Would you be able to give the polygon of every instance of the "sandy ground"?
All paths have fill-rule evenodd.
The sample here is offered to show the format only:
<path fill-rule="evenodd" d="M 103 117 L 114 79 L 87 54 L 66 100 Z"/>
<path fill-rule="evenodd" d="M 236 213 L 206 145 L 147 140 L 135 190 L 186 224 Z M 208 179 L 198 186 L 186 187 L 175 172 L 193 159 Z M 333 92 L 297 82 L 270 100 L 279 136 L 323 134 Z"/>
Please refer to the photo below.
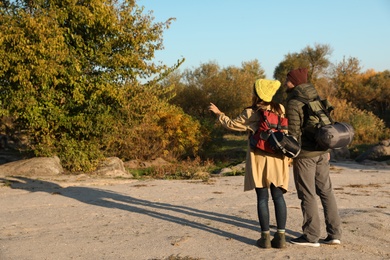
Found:
<path fill-rule="evenodd" d="M 354 163 L 333 163 L 331 175 L 343 225 L 343 233 L 342 244 L 338 246 L 323 245 L 319 248 L 310 248 L 288 243 L 287 249 L 260 249 L 254 245 L 260 235 L 256 212 L 255 191 L 243 192 L 243 176 L 213 178 L 208 182 L 188 181 L 148 180 L 147 181 L 94 179 L 85 176 L 71 177 L 53 177 L 43 179 L 0 177 L 0 260 L 83 259 L 166 259 L 171 256 L 182 259 L 390 259 L 390 168 L 358 165 Z M 288 207 L 287 240 L 300 235 L 302 218 L 300 208 L 291 176 L 290 190 L 285 196 Z M 275 230 L 275 221 L 272 213 L 271 218 L 272 234 Z M 323 223 L 322 229 L 323 237 L 326 236 Z M 270 205 L 273 213 L 272 201 Z"/>

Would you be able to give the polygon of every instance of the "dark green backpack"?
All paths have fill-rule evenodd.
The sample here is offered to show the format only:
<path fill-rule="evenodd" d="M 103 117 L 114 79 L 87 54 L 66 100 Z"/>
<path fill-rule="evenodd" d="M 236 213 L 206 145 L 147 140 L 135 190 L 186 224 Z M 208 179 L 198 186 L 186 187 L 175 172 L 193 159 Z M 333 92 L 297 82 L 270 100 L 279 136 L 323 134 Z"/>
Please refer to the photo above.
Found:
<path fill-rule="evenodd" d="M 318 96 L 312 100 L 305 99 L 301 97 L 294 97 L 305 104 L 304 109 L 305 118 L 303 125 L 303 132 L 309 141 L 317 143 L 317 149 L 321 150 L 334 149 L 344 147 L 351 143 L 354 135 L 353 127 L 349 124 L 345 123 L 335 122 L 330 114 L 334 109 L 333 107 L 327 99 L 322 99 Z"/>
<path fill-rule="evenodd" d="M 329 101 L 325 99 L 326 100 L 322 100 L 318 95 L 316 98 L 311 100 L 300 97 L 293 97 L 305 104 L 307 108 L 304 107 L 304 117 L 303 130 L 305 134 L 311 141 L 315 141 L 315 135 L 318 129 L 323 126 L 328 125 L 334 124 L 334 120 L 332 118 L 330 114 L 333 108 Z"/>

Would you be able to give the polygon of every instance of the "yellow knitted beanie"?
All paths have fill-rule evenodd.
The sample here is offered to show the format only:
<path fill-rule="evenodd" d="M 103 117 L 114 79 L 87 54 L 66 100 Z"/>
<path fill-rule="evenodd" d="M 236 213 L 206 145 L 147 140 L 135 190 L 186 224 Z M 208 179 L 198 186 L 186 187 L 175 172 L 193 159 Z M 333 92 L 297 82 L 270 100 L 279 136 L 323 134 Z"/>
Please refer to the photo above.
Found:
<path fill-rule="evenodd" d="M 270 102 L 272 99 L 272 98 L 281 85 L 280 81 L 276 80 L 258 79 L 255 83 L 255 91 L 259 98 L 266 102 Z"/>

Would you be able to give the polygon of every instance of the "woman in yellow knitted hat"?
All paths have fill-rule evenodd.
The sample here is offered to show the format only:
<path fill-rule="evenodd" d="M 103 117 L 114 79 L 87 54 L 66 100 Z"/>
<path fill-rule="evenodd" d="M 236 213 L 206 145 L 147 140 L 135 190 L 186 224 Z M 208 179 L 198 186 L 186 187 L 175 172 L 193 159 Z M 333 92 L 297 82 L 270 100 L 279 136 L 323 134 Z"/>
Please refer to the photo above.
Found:
<path fill-rule="evenodd" d="M 257 149 L 252 149 L 248 139 L 248 147 L 246 159 L 246 170 L 244 184 L 244 191 L 255 189 L 257 197 L 257 208 L 261 231 L 261 237 L 256 244 L 262 248 L 282 248 L 286 247 L 285 230 L 287 215 L 287 210 L 283 194 L 287 192 L 289 180 L 289 173 L 288 158 L 280 154 L 273 154 Z M 280 86 L 280 82 L 276 80 L 259 79 L 254 83 L 252 102 L 252 106 L 247 108 L 235 119 L 231 119 L 218 109 L 212 102 L 209 107 L 209 110 L 216 114 L 220 123 L 226 128 L 235 131 L 246 131 L 249 135 L 254 133 L 258 129 L 261 118 L 259 111 L 270 110 L 284 117 L 285 113 L 283 105 L 272 102 L 272 98 Z M 274 205 L 277 225 L 277 230 L 271 242 L 270 238 L 270 221 L 268 205 L 269 195 L 268 189 L 270 189 Z"/>
<path fill-rule="evenodd" d="M 281 84 L 281 83 L 277 80 L 257 79 L 254 85 L 254 94 L 260 99 L 265 102 L 271 102 L 274 95 L 279 88 Z"/>

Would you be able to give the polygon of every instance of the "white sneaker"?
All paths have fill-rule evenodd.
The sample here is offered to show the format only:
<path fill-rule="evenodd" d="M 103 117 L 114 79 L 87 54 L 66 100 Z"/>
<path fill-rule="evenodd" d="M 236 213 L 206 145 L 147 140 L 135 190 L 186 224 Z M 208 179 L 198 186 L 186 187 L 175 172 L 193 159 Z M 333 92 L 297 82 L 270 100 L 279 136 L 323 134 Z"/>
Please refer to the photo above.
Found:
<path fill-rule="evenodd" d="M 329 236 L 327 238 L 323 240 L 324 245 L 325 244 L 332 245 L 340 245 L 341 243 L 342 242 L 338 239 L 334 239 Z"/>
<path fill-rule="evenodd" d="M 316 247 L 320 247 L 320 243 L 316 242 L 309 242 L 303 235 L 299 237 L 294 239 L 292 239 L 289 241 L 293 244 L 305 246 Z"/>

